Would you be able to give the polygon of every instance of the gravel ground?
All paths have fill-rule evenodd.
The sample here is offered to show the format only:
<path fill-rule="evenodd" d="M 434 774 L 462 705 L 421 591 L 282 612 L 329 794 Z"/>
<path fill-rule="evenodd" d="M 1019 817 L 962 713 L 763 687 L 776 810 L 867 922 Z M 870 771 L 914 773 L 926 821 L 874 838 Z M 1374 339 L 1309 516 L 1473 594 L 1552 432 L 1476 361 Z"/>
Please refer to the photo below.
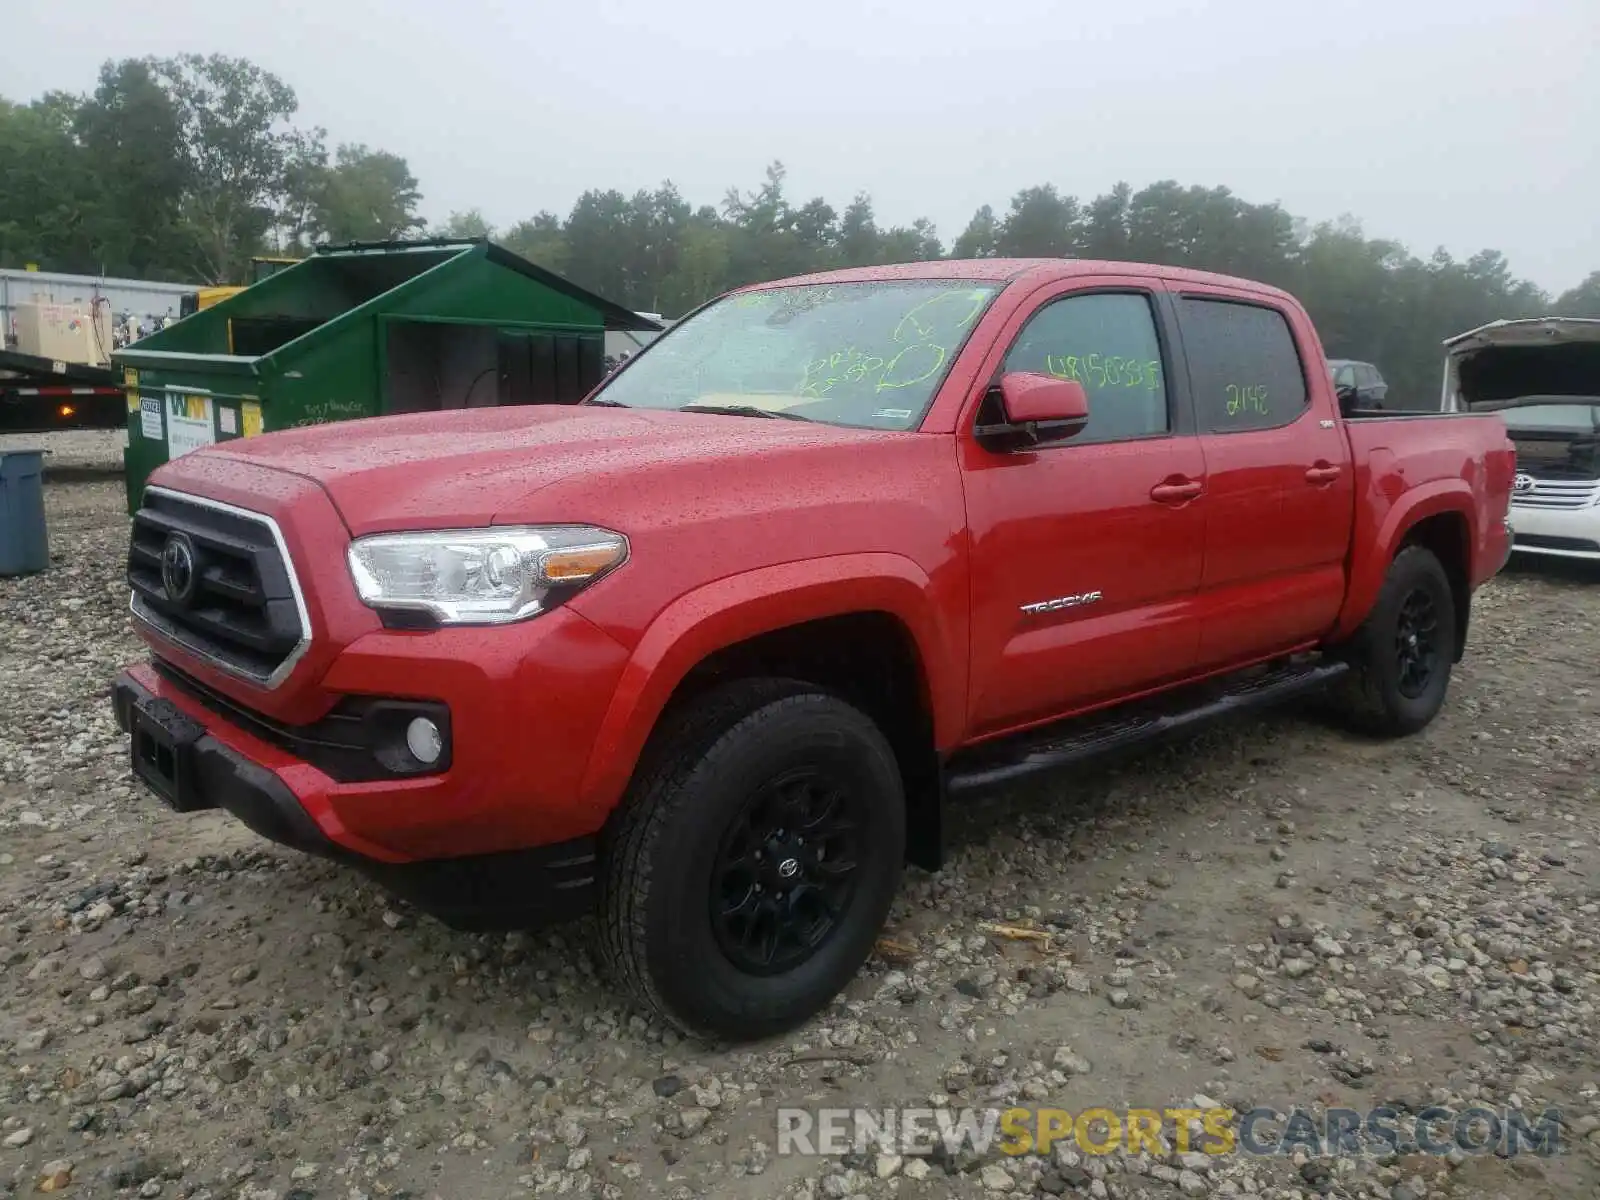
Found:
<path fill-rule="evenodd" d="M 69 431 L 32 434 L 0 434 L 0 451 L 24 449 L 40 449 L 46 452 L 44 464 L 47 475 L 62 472 L 79 475 L 89 472 L 120 471 L 123 451 L 127 448 L 127 429 L 100 431 Z"/>
<path fill-rule="evenodd" d="M 1351 739 L 1302 712 L 1252 717 L 1126 763 L 954 813 L 952 864 L 938 876 L 910 872 L 879 954 L 828 1013 L 783 1041 L 733 1049 L 688 1042 L 633 1013 L 596 975 L 589 926 L 490 937 L 458 934 L 396 906 L 349 872 L 277 850 L 218 814 L 172 815 L 132 784 L 105 695 L 115 669 L 141 652 L 126 624 L 120 479 L 49 485 L 53 570 L 0 584 L 0 1185 L 9 1194 L 291 1198 L 716 1195 L 844 1198 L 1056 1194 L 1128 1200 L 1183 1196 L 1528 1198 L 1600 1195 L 1600 1065 L 1593 1018 L 1600 989 L 1600 574 L 1514 569 L 1479 595 L 1470 649 L 1444 716 L 1421 738 L 1385 745 Z M 1056 1153 L 1049 1157 L 777 1156 L 778 1105 L 1188 1106 L 1198 1096 L 1234 1107 L 1560 1107 L 1563 1154 L 1553 1158 L 1384 1153 L 1346 1160 Z"/>

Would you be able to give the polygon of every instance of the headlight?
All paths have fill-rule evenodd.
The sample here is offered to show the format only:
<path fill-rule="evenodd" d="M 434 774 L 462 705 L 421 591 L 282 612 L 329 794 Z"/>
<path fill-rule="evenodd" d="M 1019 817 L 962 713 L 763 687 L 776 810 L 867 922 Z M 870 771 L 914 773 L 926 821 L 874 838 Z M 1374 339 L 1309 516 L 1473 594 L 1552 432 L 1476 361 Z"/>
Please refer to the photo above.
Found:
<path fill-rule="evenodd" d="M 502 624 L 530 618 L 606 574 L 627 560 L 628 542 L 621 534 L 589 526 L 495 528 L 377 535 L 356 539 L 347 551 L 350 570 L 361 600 L 374 609 L 424 612 L 441 624 Z"/>

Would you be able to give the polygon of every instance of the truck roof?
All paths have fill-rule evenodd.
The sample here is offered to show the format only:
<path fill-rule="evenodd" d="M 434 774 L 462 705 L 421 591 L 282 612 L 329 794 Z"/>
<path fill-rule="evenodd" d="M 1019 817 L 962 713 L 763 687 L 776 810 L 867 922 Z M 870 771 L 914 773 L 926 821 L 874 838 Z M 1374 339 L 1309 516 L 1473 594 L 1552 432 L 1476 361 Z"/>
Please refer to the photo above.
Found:
<path fill-rule="evenodd" d="M 1012 283 L 1024 279 L 1037 285 L 1079 276 L 1110 275 L 1158 278 L 1199 285 L 1212 285 L 1246 290 L 1283 299 L 1291 299 L 1284 291 L 1257 281 L 1180 267 L 1106 260 L 1046 258 L 987 258 L 958 260 L 945 259 L 878 266 L 848 268 L 819 272 L 768 283 L 750 285 L 735 291 L 759 290 L 764 287 L 872 281 L 942 279 Z"/>

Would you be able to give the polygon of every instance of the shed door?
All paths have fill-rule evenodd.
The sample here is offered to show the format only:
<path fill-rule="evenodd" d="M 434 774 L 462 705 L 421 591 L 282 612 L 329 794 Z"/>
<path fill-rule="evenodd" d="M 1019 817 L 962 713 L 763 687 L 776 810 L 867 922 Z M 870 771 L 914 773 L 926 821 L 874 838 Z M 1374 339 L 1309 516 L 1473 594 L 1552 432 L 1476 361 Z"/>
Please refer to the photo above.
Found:
<path fill-rule="evenodd" d="M 539 333 L 501 332 L 499 340 L 500 383 L 500 404 L 573 404 L 582 399 L 602 379 L 602 336 L 598 333 Z"/>

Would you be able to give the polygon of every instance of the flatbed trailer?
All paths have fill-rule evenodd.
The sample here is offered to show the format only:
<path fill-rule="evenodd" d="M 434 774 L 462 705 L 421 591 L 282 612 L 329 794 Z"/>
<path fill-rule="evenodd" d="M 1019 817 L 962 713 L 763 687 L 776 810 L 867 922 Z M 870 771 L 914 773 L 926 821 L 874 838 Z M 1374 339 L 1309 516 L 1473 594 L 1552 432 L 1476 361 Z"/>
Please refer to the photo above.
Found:
<path fill-rule="evenodd" d="M 0 433 L 30 433 L 77 429 L 121 429 L 127 424 L 125 392 L 116 369 L 50 359 L 13 350 L 0 350 Z"/>

